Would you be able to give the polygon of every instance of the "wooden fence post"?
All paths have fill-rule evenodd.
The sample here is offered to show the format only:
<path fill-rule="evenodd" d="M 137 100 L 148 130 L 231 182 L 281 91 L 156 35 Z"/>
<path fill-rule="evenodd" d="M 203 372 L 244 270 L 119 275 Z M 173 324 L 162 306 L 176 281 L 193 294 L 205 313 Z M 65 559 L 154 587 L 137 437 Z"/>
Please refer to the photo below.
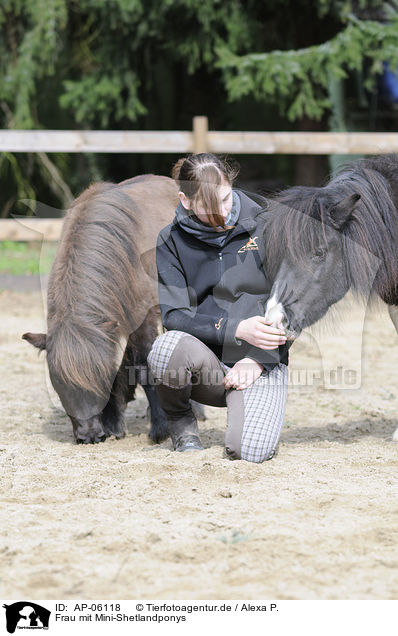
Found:
<path fill-rule="evenodd" d="M 193 153 L 202 153 L 208 151 L 208 118 L 205 116 L 195 116 L 193 119 Z"/>

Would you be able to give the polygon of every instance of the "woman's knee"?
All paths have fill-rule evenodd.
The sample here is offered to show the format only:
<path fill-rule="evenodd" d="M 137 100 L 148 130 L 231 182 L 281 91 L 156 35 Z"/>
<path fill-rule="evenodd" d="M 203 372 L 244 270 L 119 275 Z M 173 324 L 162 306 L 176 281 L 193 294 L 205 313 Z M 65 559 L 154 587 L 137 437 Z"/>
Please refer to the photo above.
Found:
<path fill-rule="evenodd" d="M 189 381 L 189 354 L 197 339 L 185 332 L 173 330 L 160 335 L 154 342 L 147 359 L 150 371 L 155 381 L 165 384 L 169 386 L 178 387 L 186 385 Z"/>
<path fill-rule="evenodd" d="M 248 462 L 257 463 L 262 463 L 271 460 L 274 456 L 276 451 L 275 447 L 269 446 L 261 447 L 243 448 L 241 454 L 241 458 Z"/>
<path fill-rule="evenodd" d="M 225 449 L 227 457 L 232 460 L 239 460 L 241 459 L 253 463 L 262 463 L 271 460 L 274 456 L 276 452 L 276 448 L 271 448 L 259 451 L 255 449 L 251 452 L 242 452 L 240 445 L 234 445 L 233 443 L 229 443 Z"/>

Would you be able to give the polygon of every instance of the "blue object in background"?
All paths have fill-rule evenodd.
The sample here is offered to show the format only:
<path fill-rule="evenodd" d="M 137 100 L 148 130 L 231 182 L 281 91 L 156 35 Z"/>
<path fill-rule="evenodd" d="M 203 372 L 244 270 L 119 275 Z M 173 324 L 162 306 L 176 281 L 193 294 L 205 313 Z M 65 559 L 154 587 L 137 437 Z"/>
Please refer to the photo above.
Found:
<path fill-rule="evenodd" d="M 384 100 L 390 103 L 398 103 L 398 66 L 393 72 L 388 63 L 384 61 L 383 66 L 383 73 L 381 77 L 381 93 Z"/>

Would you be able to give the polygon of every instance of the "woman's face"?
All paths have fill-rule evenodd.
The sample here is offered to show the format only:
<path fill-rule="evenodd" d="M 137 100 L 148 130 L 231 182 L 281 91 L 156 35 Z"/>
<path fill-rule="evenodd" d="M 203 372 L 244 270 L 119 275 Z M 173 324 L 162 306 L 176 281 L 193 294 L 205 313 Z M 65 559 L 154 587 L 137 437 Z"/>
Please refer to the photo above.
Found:
<path fill-rule="evenodd" d="M 232 186 L 224 179 L 221 185 L 217 186 L 217 193 L 220 203 L 220 213 L 226 221 L 231 211 L 233 202 L 232 190 Z M 188 210 L 192 209 L 197 217 L 203 222 L 209 224 L 207 213 L 200 198 L 200 197 L 194 201 L 190 201 L 182 191 L 179 194 L 182 205 Z"/>

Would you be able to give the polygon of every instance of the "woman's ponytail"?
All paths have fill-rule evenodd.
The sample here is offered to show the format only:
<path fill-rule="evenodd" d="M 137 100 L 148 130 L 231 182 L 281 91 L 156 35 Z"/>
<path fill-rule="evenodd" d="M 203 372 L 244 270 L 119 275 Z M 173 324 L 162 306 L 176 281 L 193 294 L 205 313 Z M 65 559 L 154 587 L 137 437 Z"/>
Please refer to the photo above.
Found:
<path fill-rule="evenodd" d="M 180 178 L 181 169 L 186 160 L 186 158 L 184 157 L 179 159 L 173 167 L 172 170 L 172 178 L 176 181 L 178 182 Z"/>

